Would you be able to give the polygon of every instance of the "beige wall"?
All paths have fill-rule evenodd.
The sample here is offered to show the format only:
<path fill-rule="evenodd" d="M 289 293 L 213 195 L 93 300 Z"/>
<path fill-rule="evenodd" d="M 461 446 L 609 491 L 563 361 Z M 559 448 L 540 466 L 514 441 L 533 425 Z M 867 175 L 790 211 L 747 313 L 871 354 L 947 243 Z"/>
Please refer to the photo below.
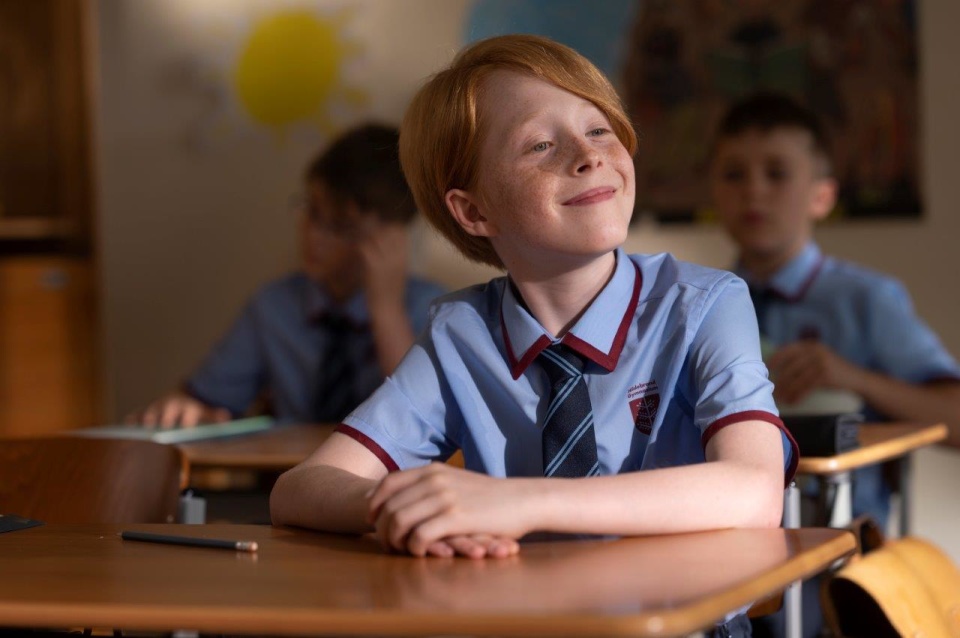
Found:
<path fill-rule="evenodd" d="M 299 127 L 282 139 L 248 127 L 240 114 L 228 108 L 211 119 L 203 147 L 187 153 L 177 142 L 202 111 L 203 100 L 190 92 L 172 93 L 162 79 L 186 60 L 213 60 L 204 72 L 215 79 L 226 48 L 216 12 L 230 10 L 241 21 L 279 4 L 252 0 L 193 2 L 189 0 L 100 1 L 99 104 L 97 109 L 101 248 L 107 397 L 106 413 L 115 418 L 175 384 L 218 336 L 252 288 L 295 263 L 292 215 L 285 207 L 305 160 L 325 138 L 310 127 Z M 960 23 L 960 3 L 933 1 L 921 4 L 923 148 L 927 213 L 922 222 L 873 222 L 823 227 L 817 237 L 827 251 L 897 275 L 910 287 L 919 310 L 954 353 L 960 354 L 960 297 L 952 277 L 960 268 L 960 253 L 954 245 L 960 233 L 960 181 L 954 175 L 960 139 L 960 79 L 955 62 L 960 52 L 953 26 Z M 367 47 L 357 65 L 356 76 L 373 89 L 367 115 L 398 121 L 404 104 L 421 79 L 448 60 L 460 42 L 460 21 L 469 3 L 464 0 L 406 0 L 402 2 L 357 2 L 347 28 Z M 915 508 L 917 531 L 944 545 L 960 562 L 960 490 L 960 455 L 950 450 L 931 450 L 918 455 Z M 731 262 L 732 248 L 716 229 L 640 227 L 634 231 L 628 247 L 636 251 L 670 251 L 683 258 L 720 267 Z M 464 263 L 431 235 L 424 234 L 416 267 L 454 287 L 490 273 Z M 334 10 L 346 3 L 319 1 L 280 4 Z"/>

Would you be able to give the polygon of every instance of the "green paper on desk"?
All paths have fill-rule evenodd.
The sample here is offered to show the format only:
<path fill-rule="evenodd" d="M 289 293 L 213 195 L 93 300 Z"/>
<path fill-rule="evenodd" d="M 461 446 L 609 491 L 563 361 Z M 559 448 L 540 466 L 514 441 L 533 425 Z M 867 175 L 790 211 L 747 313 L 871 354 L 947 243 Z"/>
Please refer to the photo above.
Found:
<path fill-rule="evenodd" d="M 276 421 L 269 417 L 252 417 L 220 423 L 164 429 L 137 426 L 115 425 L 75 430 L 74 434 L 93 437 L 118 438 L 149 440 L 166 444 L 173 444 L 254 433 L 270 429 Z"/>

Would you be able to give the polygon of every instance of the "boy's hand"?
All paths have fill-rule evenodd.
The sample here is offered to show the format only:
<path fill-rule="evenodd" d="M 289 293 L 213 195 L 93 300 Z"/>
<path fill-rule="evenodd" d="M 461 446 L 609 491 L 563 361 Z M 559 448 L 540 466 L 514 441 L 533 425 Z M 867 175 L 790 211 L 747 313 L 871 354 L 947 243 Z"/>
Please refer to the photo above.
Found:
<path fill-rule="evenodd" d="M 769 365 L 770 374 L 775 386 L 774 394 L 777 400 L 789 404 L 795 403 L 803 399 L 812 391 L 820 387 L 832 389 L 855 390 L 857 376 L 860 369 L 835 353 L 820 342 L 811 340 L 802 340 L 783 347 L 770 358 Z"/>
<path fill-rule="evenodd" d="M 427 555 L 448 556 L 456 554 L 479 558 L 486 556 L 503 557 L 515 554 L 519 548 L 515 540 L 528 532 L 524 517 L 529 510 L 520 503 L 522 494 L 517 491 L 519 483 L 495 478 L 437 463 L 425 467 L 389 474 L 371 493 L 369 503 L 369 522 L 375 526 L 377 536 L 385 547 L 419 556 Z"/>
<path fill-rule="evenodd" d="M 145 409 L 129 414 L 125 419 L 125 423 L 165 429 L 176 427 L 193 427 L 201 423 L 211 423 L 222 422 L 230 420 L 231 416 L 228 410 L 207 405 L 183 392 L 177 391 L 169 394 L 149 404 Z"/>
<path fill-rule="evenodd" d="M 479 559 L 487 557 L 498 558 L 504 558 L 515 555 L 519 552 L 519 544 L 515 539 L 504 537 L 499 537 L 486 534 L 473 534 L 449 537 L 433 543 L 426 548 L 426 555 L 442 557 L 451 557 L 458 555 Z"/>
<path fill-rule="evenodd" d="M 386 306 L 392 309 L 403 306 L 408 265 L 409 243 L 408 231 L 405 225 L 396 223 L 374 223 L 359 248 L 363 264 L 364 288 L 367 294 L 367 300 L 372 310 Z"/>

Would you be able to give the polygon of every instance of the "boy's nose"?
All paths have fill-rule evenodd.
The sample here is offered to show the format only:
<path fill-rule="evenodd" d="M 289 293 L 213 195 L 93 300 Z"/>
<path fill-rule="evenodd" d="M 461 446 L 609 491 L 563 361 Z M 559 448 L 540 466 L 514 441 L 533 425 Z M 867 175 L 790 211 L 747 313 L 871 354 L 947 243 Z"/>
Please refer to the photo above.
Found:
<path fill-rule="evenodd" d="M 587 172 L 596 167 L 601 163 L 601 155 L 595 148 L 584 142 L 578 142 L 573 149 L 573 165 L 577 174 L 581 174 Z"/>

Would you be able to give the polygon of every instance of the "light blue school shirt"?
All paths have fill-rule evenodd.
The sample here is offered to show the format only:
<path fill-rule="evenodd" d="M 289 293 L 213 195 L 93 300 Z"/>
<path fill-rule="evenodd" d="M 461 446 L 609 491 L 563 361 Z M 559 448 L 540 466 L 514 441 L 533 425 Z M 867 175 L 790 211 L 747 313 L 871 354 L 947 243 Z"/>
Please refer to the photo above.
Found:
<path fill-rule="evenodd" d="M 317 395 L 322 366 L 331 364 L 328 355 L 333 337 L 320 319 L 329 313 L 346 317 L 356 328 L 349 338 L 345 354 L 351 361 L 352 374 L 341 381 L 352 386 L 353 396 L 368 397 L 383 381 L 369 322 L 369 312 L 365 293 L 361 291 L 341 304 L 336 304 L 323 288 L 301 271 L 268 283 L 250 299 L 233 325 L 185 384 L 186 391 L 207 404 L 228 409 L 235 417 L 243 414 L 262 391 L 266 391 L 275 417 L 280 421 L 304 423 L 339 419 L 342 414 L 331 417 L 322 413 L 322 402 Z M 446 291 L 431 282 L 412 276 L 407 279 L 405 297 L 406 313 L 416 335 L 425 328 L 431 301 Z"/>
<path fill-rule="evenodd" d="M 609 282 L 561 341 L 587 358 L 585 378 L 593 409 L 601 475 L 705 462 L 705 444 L 721 427 L 746 420 L 764 420 L 781 428 L 786 478 L 792 478 L 798 455 L 777 414 L 765 366 L 761 361 L 756 321 L 744 282 L 730 273 L 681 262 L 666 254 L 629 256 L 618 249 L 615 272 Z M 546 346 L 556 341 L 526 309 L 508 279 L 504 277 L 448 295 L 433 305 L 429 327 L 396 370 L 372 396 L 346 418 L 338 430 L 365 444 L 391 470 L 412 468 L 445 458 L 462 448 L 466 468 L 493 476 L 542 476 L 541 424 L 550 394 L 547 376 L 535 359 Z"/>
<path fill-rule="evenodd" d="M 914 311 L 909 294 L 899 281 L 857 265 L 823 255 L 817 245 L 811 241 L 800 253 L 765 282 L 751 281 L 748 273 L 738 266 L 735 272 L 746 279 L 752 287 L 772 289 L 760 314 L 764 320 L 760 328 L 766 339 L 778 347 L 803 339 L 816 339 L 840 356 L 856 365 L 911 383 L 960 378 L 960 366 L 942 345 L 937 336 Z M 875 465 L 855 471 L 853 498 L 853 515 L 869 514 L 884 526 L 888 517 L 891 488 L 884 480 L 881 466 Z M 885 416 L 866 408 L 865 417 L 872 421 L 887 420 Z M 813 494 L 813 487 L 804 491 Z"/>
<path fill-rule="evenodd" d="M 815 243 L 810 242 L 801 253 L 778 271 L 766 282 L 751 281 L 748 273 L 738 267 L 735 272 L 753 286 L 770 288 L 775 293 L 767 300 L 760 331 L 777 347 L 802 339 L 816 339 L 845 359 L 861 367 L 912 383 L 919 383 L 942 379 L 960 379 L 960 366 L 946 350 L 935 333 L 915 313 L 909 294 L 899 281 L 857 265 L 823 255 Z"/>

